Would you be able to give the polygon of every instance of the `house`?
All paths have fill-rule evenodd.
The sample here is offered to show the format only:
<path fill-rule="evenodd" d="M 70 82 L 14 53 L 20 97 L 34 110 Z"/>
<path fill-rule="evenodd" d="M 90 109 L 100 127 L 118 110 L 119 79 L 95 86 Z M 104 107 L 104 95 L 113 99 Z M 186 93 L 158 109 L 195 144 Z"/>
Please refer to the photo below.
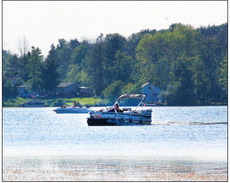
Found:
<path fill-rule="evenodd" d="M 57 86 L 56 91 L 56 95 L 63 97 L 73 97 L 77 96 L 84 97 L 88 97 L 92 96 L 92 92 L 90 88 L 88 87 L 81 86 L 81 87 L 78 85 L 74 83 L 68 82 L 64 83 L 61 83 Z"/>
<path fill-rule="evenodd" d="M 77 87 L 75 83 L 67 82 L 63 83 L 60 83 L 56 88 L 56 95 L 62 96 L 63 97 L 75 97 L 77 93 Z"/>
<path fill-rule="evenodd" d="M 21 85 L 17 87 L 18 95 L 19 97 L 28 98 L 34 98 L 38 97 L 43 93 L 36 91 L 36 92 L 31 90 L 31 85 L 29 84 L 25 84 Z"/>
<path fill-rule="evenodd" d="M 89 87 L 85 87 L 81 86 L 83 87 L 79 87 L 79 91 L 78 95 L 82 97 L 88 97 L 92 96 L 92 92 L 90 88 Z"/>
<path fill-rule="evenodd" d="M 77 95 L 81 97 L 88 97 L 92 96 L 92 90 L 88 87 L 80 87 L 74 83 L 68 82 L 64 82 L 66 83 L 60 83 L 56 88 L 54 91 L 55 94 L 52 94 L 52 96 L 61 97 L 76 97 Z M 35 96 L 38 97 L 42 95 L 43 94 L 44 96 L 44 93 L 40 93 L 31 91 L 30 88 L 32 86 L 28 85 L 24 84 L 25 85 L 18 86 L 17 88 L 19 96 L 20 97 L 30 97 L 35 98 Z"/>
<path fill-rule="evenodd" d="M 20 77 L 18 76 L 3 76 L 3 79 L 10 82 L 12 86 L 14 86 L 18 85 L 20 81 Z"/>
<path fill-rule="evenodd" d="M 159 97 L 161 91 L 162 90 L 153 85 L 148 82 L 142 85 L 142 93 L 147 95 L 146 96 L 145 102 L 150 104 L 161 103 L 162 103 L 162 99 L 163 98 Z"/>
<path fill-rule="evenodd" d="M 22 85 L 21 85 L 17 87 L 17 89 L 19 97 L 27 97 L 31 95 L 30 89 L 29 91 L 30 86 L 26 84 Z"/>

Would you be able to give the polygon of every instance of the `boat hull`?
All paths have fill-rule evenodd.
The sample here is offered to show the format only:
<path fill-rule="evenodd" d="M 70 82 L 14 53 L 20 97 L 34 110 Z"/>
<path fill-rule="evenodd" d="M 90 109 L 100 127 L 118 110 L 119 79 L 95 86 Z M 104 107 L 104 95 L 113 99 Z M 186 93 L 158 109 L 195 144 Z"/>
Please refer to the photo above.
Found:
<path fill-rule="evenodd" d="M 149 116 L 138 114 L 130 113 L 126 114 L 122 113 L 118 113 L 102 112 L 103 113 L 97 112 L 91 112 L 90 115 L 89 119 L 88 117 L 87 120 L 88 126 L 121 126 L 140 125 L 150 125 L 151 123 L 151 115 Z"/>
<path fill-rule="evenodd" d="M 60 108 L 53 110 L 57 113 L 87 113 L 93 111 L 89 108 Z"/>
<path fill-rule="evenodd" d="M 126 123 L 121 121 L 112 121 L 109 119 L 94 119 L 88 118 L 87 120 L 88 126 L 129 126 L 144 125 L 151 125 L 151 123 L 136 123 L 130 122 Z"/>
<path fill-rule="evenodd" d="M 118 124 L 114 123 L 108 123 L 108 119 L 96 119 L 88 118 L 87 120 L 88 126 L 115 126 Z"/>

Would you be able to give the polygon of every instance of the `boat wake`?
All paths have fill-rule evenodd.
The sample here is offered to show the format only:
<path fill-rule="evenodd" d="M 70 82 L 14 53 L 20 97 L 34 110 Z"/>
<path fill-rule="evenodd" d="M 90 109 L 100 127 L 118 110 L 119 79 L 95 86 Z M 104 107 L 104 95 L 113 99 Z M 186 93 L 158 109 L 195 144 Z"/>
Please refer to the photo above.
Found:
<path fill-rule="evenodd" d="M 209 125 L 224 124 L 228 124 L 228 122 L 178 122 L 167 121 L 163 122 L 152 122 L 152 125 Z"/>

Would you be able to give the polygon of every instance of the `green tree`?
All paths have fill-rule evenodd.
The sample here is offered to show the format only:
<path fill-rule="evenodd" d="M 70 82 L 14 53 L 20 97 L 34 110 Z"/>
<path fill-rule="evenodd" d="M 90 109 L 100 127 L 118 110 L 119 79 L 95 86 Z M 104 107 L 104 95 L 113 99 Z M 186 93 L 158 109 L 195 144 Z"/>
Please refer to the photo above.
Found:
<path fill-rule="evenodd" d="M 41 50 L 38 48 L 36 48 L 32 47 L 31 55 L 30 56 L 28 60 L 28 65 L 30 73 L 29 74 L 29 82 L 31 86 L 31 90 L 35 92 L 41 92 L 43 87 L 42 75 L 43 61 L 42 63 L 43 56 L 41 54 Z"/>
<path fill-rule="evenodd" d="M 102 93 L 104 97 L 105 98 L 110 100 L 111 101 L 115 100 L 117 98 L 121 95 L 121 90 L 123 86 L 123 82 L 119 80 L 120 81 L 115 81 L 110 85 L 106 88 L 105 89 Z"/>
<path fill-rule="evenodd" d="M 104 41 L 104 59 L 103 66 L 102 66 L 104 71 L 105 70 L 107 71 L 103 73 L 105 87 L 111 84 L 116 78 L 114 78 L 114 66 L 116 59 L 116 54 L 118 51 L 123 52 L 125 51 L 126 43 L 126 39 L 122 36 L 119 34 L 107 34 Z"/>
<path fill-rule="evenodd" d="M 219 82 L 222 89 L 221 96 L 223 102 L 226 103 L 227 103 L 228 89 L 228 62 L 227 57 L 226 55 L 222 61 L 221 60 L 220 66 L 221 64 L 220 71 L 220 75 Z"/>
<path fill-rule="evenodd" d="M 222 87 L 223 87 L 227 88 L 228 82 L 228 62 L 227 57 L 226 55 L 222 61 L 221 60 L 220 67 L 220 77 L 219 81 Z"/>
<path fill-rule="evenodd" d="M 122 87 L 121 94 L 127 94 L 136 93 L 140 93 L 140 91 L 138 90 L 140 90 L 137 86 L 132 83 L 130 83 L 126 84 L 126 85 Z"/>
<path fill-rule="evenodd" d="M 20 62 L 19 61 L 20 67 L 20 74 L 19 74 L 21 78 L 24 82 L 27 82 L 29 79 L 30 70 L 29 65 L 29 58 L 31 54 L 29 51 L 27 54 L 22 56 L 19 58 Z"/>
<path fill-rule="evenodd" d="M 177 86 L 175 91 L 176 91 L 174 99 L 175 100 L 177 100 L 173 102 L 177 105 L 186 105 L 186 106 L 190 105 L 194 105 L 197 103 L 195 94 L 194 94 L 192 78 L 192 74 L 189 63 L 190 59 L 189 59 L 185 57 L 181 57 L 180 59 L 179 57 L 175 65 L 174 72 L 174 77 L 175 81 L 173 82 L 177 82 Z"/>
<path fill-rule="evenodd" d="M 153 35 L 149 34 L 144 35 L 137 46 L 136 51 L 137 62 L 135 65 L 136 70 L 138 71 L 134 79 L 135 82 L 142 81 L 143 84 L 145 80 L 153 83 L 157 86 L 163 89 L 166 89 L 167 93 L 168 100 L 170 104 L 175 103 L 179 105 L 193 105 L 197 103 L 197 97 L 194 95 L 202 93 L 203 89 L 197 79 L 195 85 L 193 80 L 202 75 L 202 74 L 197 72 L 194 68 L 201 66 L 202 60 L 197 60 L 194 58 L 199 57 L 200 51 L 200 41 L 202 41 L 202 37 L 193 27 L 180 24 L 174 24 L 170 26 L 169 30 L 160 31 Z M 207 81 L 206 75 L 203 75 L 203 81 Z M 172 88 L 173 93 L 169 91 L 169 88 Z M 171 102 L 173 97 L 176 101 Z M 186 96 L 190 96 L 189 100 Z M 172 85 L 175 84 L 175 87 Z"/>
<path fill-rule="evenodd" d="M 133 59 L 135 59 L 136 53 L 136 48 L 138 45 L 142 37 L 147 34 L 152 34 L 152 35 L 156 34 L 157 31 L 153 29 L 154 30 L 145 29 L 147 30 L 141 30 L 141 31 L 137 33 L 133 33 L 132 35 L 128 37 L 127 42 L 127 51 L 132 58 Z"/>
<path fill-rule="evenodd" d="M 115 80 L 123 80 L 121 81 L 125 82 L 129 79 L 129 75 L 132 71 L 131 72 L 132 60 L 131 56 L 128 56 L 126 52 L 117 51 L 115 57 L 114 65 L 111 68 L 111 69 L 113 72 L 112 76 L 110 77 L 113 78 Z"/>
<path fill-rule="evenodd" d="M 77 39 L 74 39 L 70 40 L 70 42 L 68 44 L 71 50 L 73 50 L 81 44 Z"/>
<path fill-rule="evenodd" d="M 20 72 L 20 62 L 19 64 L 20 61 L 16 54 L 12 55 L 8 53 L 6 51 L 3 56 L 3 70 L 4 68 L 3 75 L 6 76 L 19 76 Z"/>
<path fill-rule="evenodd" d="M 163 90 L 161 93 L 161 97 L 165 98 L 165 101 L 166 99 L 168 105 L 173 105 L 171 106 L 178 105 L 180 104 L 180 101 L 179 104 L 178 103 L 178 98 L 180 97 L 180 93 L 181 83 L 178 81 L 174 81 L 170 82 L 167 86 L 166 90 Z"/>
<path fill-rule="evenodd" d="M 64 81 L 68 70 L 68 68 L 70 64 L 70 57 L 72 52 L 72 48 L 71 48 L 69 43 L 64 39 L 59 39 L 58 42 L 59 42 L 56 49 L 57 59 L 59 65 L 59 69 L 58 69 L 60 76 L 60 81 Z"/>
<path fill-rule="evenodd" d="M 97 39 L 95 44 L 94 44 L 92 48 L 88 54 L 86 60 L 87 66 L 88 64 L 87 71 L 88 75 L 91 82 L 90 83 L 94 91 L 94 93 L 96 96 L 100 96 L 104 88 L 105 78 L 104 73 L 106 68 L 104 66 L 105 59 L 104 48 L 104 37 L 102 33 Z"/>
<path fill-rule="evenodd" d="M 71 54 L 70 58 L 70 62 L 71 64 L 75 64 L 82 65 L 83 68 L 84 65 L 82 63 L 84 58 L 86 57 L 87 52 L 89 49 L 89 45 L 87 41 L 83 41 L 80 45 L 80 42 L 79 45 L 74 48 Z"/>
<path fill-rule="evenodd" d="M 195 57 L 193 59 L 191 68 L 192 72 L 192 79 L 194 86 L 194 93 L 197 97 L 198 101 L 197 100 L 198 104 L 205 104 L 208 102 L 207 99 L 207 93 L 210 88 L 210 84 L 208 78 L 207 68 L 205 65 L 204 61 L 198 56 Z"/>
<path fill-rule="evenodd" d="M 2 88 L 3 94 L 3 99 L 9 98 L 13 98 L 17 96 L 18 94 L 16 86 L 12 84 L 12 82 L 8 80 L 4 79 L 3 80 L 3 84 Z"/>
<path fill-rule="evenodd" d="M 79 76 L 80 70 L 80 66 L 77 64 L 71 64 L 69 67 L 66 79 L 66 81 L 70 82 L 79 83 L 80 83 L 80 74 Z"/>
<path fill-rule="evenodd" d="M 54 90 L 59 83 L 59 76 L 58 69 L 59 65 L 57 61 L 57 57 L 54 45 L 51 45 L 51 50 L 50 50 L 48 55 L 45 61 L 43 69 L 43 86 L 45 90 L 45 91 L 50 92 Z"/>
<path fill-rule="evenodd" d="M 7 75 L 9 75 L 9 73 L 7 71 L 10 66 L 10 59 L 12 59 L 12 55 L 9 51 L 3 50 L 2 53 L 2 63 L 3 77 Z"/>
<path fill-rule="evenodd" d="M 221 90 L 221 88 L 218 82 L 218 81 L 220 74 L 220 62 L 222 59 L 220 43 L 215 39 L 213 38 L 207 38 L 205 39 L 204 39 L 200 46 L 200 56 L 203 61 L 204 62 L 207 74 L 207 78 L 210 86 L 209 89 L 206 94 L 209 101 L 210 102 L 219 98 L 220 98 Z"/>

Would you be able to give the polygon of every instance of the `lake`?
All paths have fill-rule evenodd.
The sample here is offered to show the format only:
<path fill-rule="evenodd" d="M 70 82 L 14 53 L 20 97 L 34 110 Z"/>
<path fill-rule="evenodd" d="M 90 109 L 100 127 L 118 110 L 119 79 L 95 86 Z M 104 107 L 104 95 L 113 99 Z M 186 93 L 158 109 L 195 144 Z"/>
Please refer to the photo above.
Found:
<path fill-rule="evenodd" d="M 52 110 L 56 108 L 3 108 L 3 180 L 8 181 L 200 181 L 227 181 L 227 106 L 208 106 L 206 107 L 152 107 L 152 125 L 142 126 L 87 126 L 87 120 L 88 114 L 57 114 Z"/>

